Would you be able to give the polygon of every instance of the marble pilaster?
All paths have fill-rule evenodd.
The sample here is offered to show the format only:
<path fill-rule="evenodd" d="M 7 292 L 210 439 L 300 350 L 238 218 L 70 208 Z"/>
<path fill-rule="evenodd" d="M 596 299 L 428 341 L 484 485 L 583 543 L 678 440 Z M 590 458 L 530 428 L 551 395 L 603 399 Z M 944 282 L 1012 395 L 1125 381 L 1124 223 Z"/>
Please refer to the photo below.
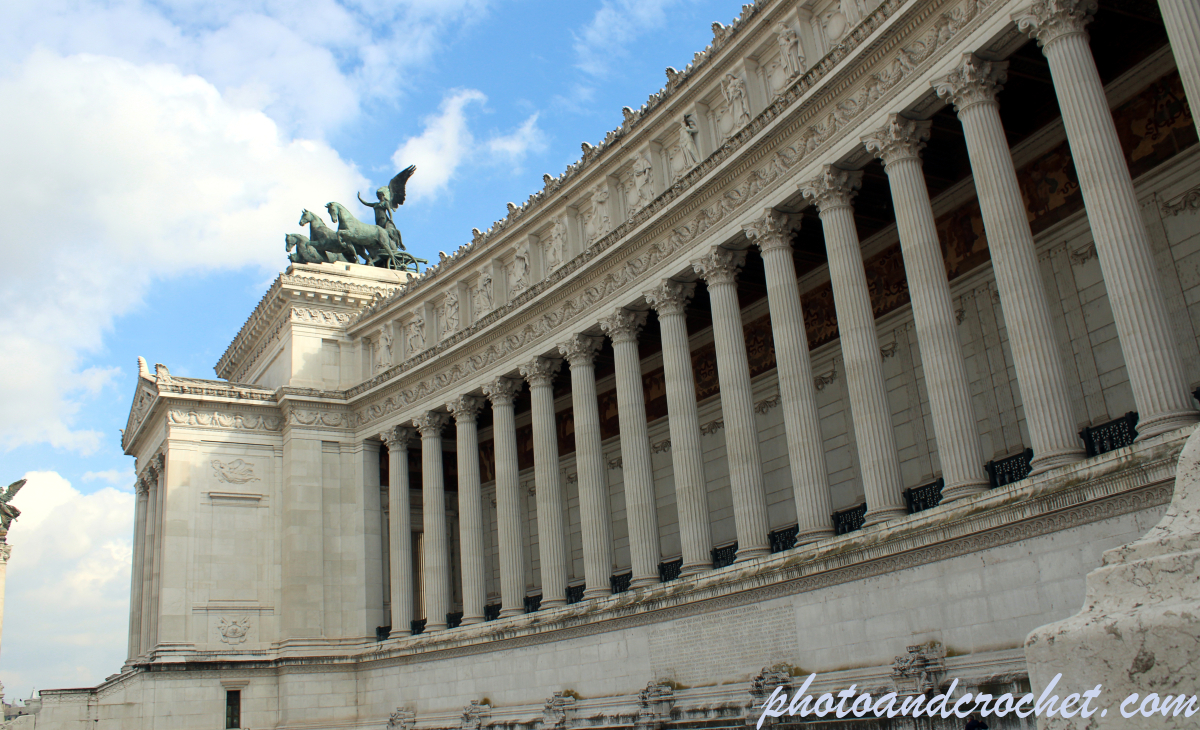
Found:
<path fill-rule="evenodd" d="M 477 417 L 482 405 L 482 399 L 467 394 L 447 403 L 447 410 L 455 417 L 458 473 L 458 512 L 460 544 L 463 614 L 461 625 L 480 623 L 484 620 L 484 606 L 486 598 L 482 506 Z"/>
<path fill-rule="evenodd" d="M 493 435 L 495 451 L 497 525 L 500 560 L 501 604 L 500 617 L 507 617 L 524 613 L 524 566 L 521 527 L 521 505 L 514 405 L 514 400 L 522 385 L 522 381 L 513 378 L 501 377 L 483 386 L 483 391 L 493 405 Z"/>
<path fill-rule="evenodd" d="M 893 114 L 883 128 L 862 139 L 866 148 L 882 160 L 887 174 L 895 212 L 925 381 L 929 396 L 931 414 L 944 483 L 941 497 L 948 502 L 985 491 L 988 486 L 965 362 L 958 337 L 955 313 L 933 212 L 922 169 L 921 152 L 929 136 L 931 123 L 914 121 Z"/>
<path fill-rule="evenodd" d="M 700 443 L 699 419 L 686 318 L 686 305 L 694 293 L 695 284 L 678 282 L 668 279 L 642 295 L 658 314 L 662 346 L 673 473 L 679 524 L 682 558 L 681 575 L 688 576 L 710 569 L 712 544 L 703 459 Z"/>
<path fill-rule="evenodd" d="M 1005 79 L 1007 63 L 985 61 L 967 53 L 962 63 L 948 76 L 932 82 L 938 94 L 955 107 L 962 124 L 1007 331 L 1021 335 L 1008 337 L 1034 456 L 1032 463 L 1034 474 L 1078 460 L 1084 455 L 1071 410 L 1063 364 L 1059 353 L 1043 281 L 1039 271 L 1032 236 L 1011 155 L 998 110 L 996 95 Z"/>
<path fill-rule="evenodd" d="M 566 605 L 567 567 L 566 532 L 554 403 L 553 380 L 562 363 L 559 359 L 539 357 L 520 367 L 520 372 L 529 385 L 531 394 L 536 502 L 542 596 L 540 607 L 547 608 Z"/>
<path fill-rule="evenodd" d="M 1147 231 L 1125 158 L 1085 29 L 1097 5 L 1096 0 L 1042 0 L 1013 15 L 1019 29 L 1038 40 L 1048 61 L 1116 327 L 1138 413 L 1138 439 L 1144 439 L 1200 420 L 1191 396 Z"/>
<path fill-rule="evenodd" d="M 388 448 L 389 467 L 388 500 L 389 506 L 388 523 L 390 544 L 389 549 L 391 627 L 389 638 L 397 638 L 410 635 L 413 616 L 413 571 L 412 538 L 408 450 L 417 435 L 413 429 L 405 427 L 395 427 L 379 435 Z"/>
<path fill-rule="evenodd" d="M 724 431 L 738 542 L 737 562 L 768 554 L 770 549 L 768 540 L 769 524 L 758 435 L 753 406 L 753 397 L 736 281 L 737 272 L 745 264 L 746 252 L 715 247 L 705 256 L 691 262 L 694 270 L 705 279 L 710 295 Z"/>
<path fill-rule="evenodd" d="M 877 334 L 851 201 L 861 183 L 862 173 L 845 171 L 826 164 L 821 177 L 800 185 L 803 194 L 818 207 L 823 229 L 841 346 L 849 391 L 853 425 L 867 507 L 866 526 L 907 514 L 902 478 L 883 373 Z"/>
<path fill-rule="evenodd" d="M 641 366 L 638 344 L 638 337 L 647 317 L 646 313 L 621 308 L 600 321 L 601 328 L 612 340 L 614 352 L 623 479 L 632 568 L 631 587 L 638 588 L 659 583 L 658 566 L 662 556 L 659 543 L 658 524 Z"/>
<path fill-rule="evenodd" d="M 595 381 L 594 358 L 602 343 L 601 338 L 577 334 L 557 347 L 570 366 L 576 447 L 576 461 L 583 540 L 585 583 L 585 599 L 611 595 L 612 553 L 611 522 L 605 468 L 602 451 L 597 395 Z"/>
<path fill-rule="evenodd" d="M 760 247 L 767 280 L 767 289 L 792 484 L 798 524 L 797 546 L 834 534 L 830 519 L 832 511 L 829 483 L 811 364 L 790 238 L 799 219 L 769 209 L 762 217 L 743 227 L 747 236 Z"/>
<path fill-rule="evenodd" d="M 442 438 L 442 431 L 450 418 L 448 414 L 431 411 L 413 420 L 421 436 L 422 447 L 423 577 L 426 633 L 447 629 L 447 615 L 450 603 L 450 571 L 449 548 L 445 501 Z"/>

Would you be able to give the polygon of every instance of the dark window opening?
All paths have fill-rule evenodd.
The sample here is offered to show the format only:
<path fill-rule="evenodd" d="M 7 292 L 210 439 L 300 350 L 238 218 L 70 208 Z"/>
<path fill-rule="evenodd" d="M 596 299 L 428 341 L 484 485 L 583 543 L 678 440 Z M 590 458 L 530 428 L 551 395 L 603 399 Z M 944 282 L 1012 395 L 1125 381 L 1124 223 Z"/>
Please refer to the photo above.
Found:
<path fill-rule="evenodd" d="M 227 690 L 226 695 L 226 713 L 225 728 L 241 728 L 240 718 L 241 690 Z"/>

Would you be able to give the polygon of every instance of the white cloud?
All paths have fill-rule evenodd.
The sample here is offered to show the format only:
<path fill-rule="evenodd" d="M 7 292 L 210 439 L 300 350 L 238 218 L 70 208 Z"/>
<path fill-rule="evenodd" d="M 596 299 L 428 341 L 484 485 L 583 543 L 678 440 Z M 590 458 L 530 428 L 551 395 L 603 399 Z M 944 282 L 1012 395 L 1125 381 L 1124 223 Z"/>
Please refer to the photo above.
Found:
<path fill-rule="evenodd" d="M 501 160 L 518 166 L 527 153 L 544 149 L 544 136 L 537 124 L 538 114 L 533 114 L 517 129 L 506 135 L 494 134 L 481 144 L 470 129 L 468 107 L 473 104 L 484 105 L 488 98 L 476 89 L 457 89 L 448 93 L 441 103 L 439 112 L 422 120 L 424 128 L 421 134 L 407 139 L 399 145 L 392 157 L 393 164 L 399 169 L 411 164 L 417 165 L 419 172 L 408 182 L 407 191 L 410 200 L 417 201 L 431 198 L 445 188 L 460 167 L 467 162 L 490 164 Z"/>
<path fill-rule="evenodd" d="M 17 697 L 28 697 L 31 689 L 94 685 L 121 665 L 126 655 L 134 494 L 107 487 L 84 496 L 56 472 L 31 472 L 24 475 L 29 481 L 13 501 L 23 512 L 10 529 L 8 541 L 13 551 L 7 568 L 3 641 L 4 663 L 0 673 L 10 702 Z"/>
<path fill-rule="evenodd" d="M 137 64 L 102 56 L 63 56 L 40 50 L 0 75 L 0 98 L 22 100 L 0 116 L 0 138 L 20 143 L 0 145 L 0 196 L 14 212 L 0 241 L 0 255 L 11 264 L 0 269 L 0 304 L 7 316 L 0 323 L 0 373 L 0 448 L 42 442 L 87 453 L 98 445 L 99 433 L 73 430 L 79 399 L 108 384 L 116 370 L 82 368 L 83 356 L 97 349 L 113 318 L 132 309 L 152 279 L 199 271 L 255 265 L 278 271 L 283 254 L 282 233 L 306 205 L 317 210 L 330 200 L 348 201 L 367 183 L 357 171 L 324 142 L 288 138 L 266 114 L 230 103 L 211 83 L 167 65 Z"/>
<path fill-rule="evenodd" d="M 112 469 L 101 471 L 89 471 L 83 474 L 82 481 L 88 483 L 95 481 L 103 481 L 107 482 L 115 487 L 127 490 L 131 489 L 136 476 L 132 468 L 122 470 Z"/>
<path fill-rule="evenodd" d="M 599 76 L 606 74 L 613 59 L 628 55 L 627 46 L 635 40 L 667 25 L 669 20 L 668 11 L 671 7 L 679 4 L 681 0 L 603 0 L 601 6 L 586 26 L 576 33 L 574 47 L 577 57 L 577 66 L 590 75 Z"/>

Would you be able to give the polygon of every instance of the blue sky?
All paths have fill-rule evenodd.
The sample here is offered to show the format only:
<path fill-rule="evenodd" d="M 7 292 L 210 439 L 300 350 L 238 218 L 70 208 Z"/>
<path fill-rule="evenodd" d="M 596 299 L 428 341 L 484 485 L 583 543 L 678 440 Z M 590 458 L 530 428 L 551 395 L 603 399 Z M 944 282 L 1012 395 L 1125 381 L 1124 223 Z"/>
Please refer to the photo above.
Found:
<path fill-rule="evenodd" d="M 665 83 L 665 66 L 683 67 L 712 40 L 711 22 L 730 23 L 742 3 L 710 0 L 611 0 L 566 2 L 443 0 L 359 3 L 328 0 L 9 0 L 0 7 L 0 140 L 0 194 L 7 204 L 0 289 L 0 480 L 31 479 L 15 502 L 25 513 L 12 531 L 0 673 L 10 701 L 37 688 L 92 685 L 120 668 L 125 652 L 132 508 L 132 459 L 121 454 L 117 430 L 125 425 L 139 355 L 180 375 L 211 378 L 213 365 L 286 261 L 281 234 L 298 231 L 299 212 L 339 200 L 369 220 L 354 193 L 367 197 L 407 163 L 420 166 L 396 220 L 411 251 L 430 260 L 469 241 L 472 227 L 485 228 L 541 187 L 542 173 L 557 174 L 622 121 L 621 106 L 638 107 Z"/>

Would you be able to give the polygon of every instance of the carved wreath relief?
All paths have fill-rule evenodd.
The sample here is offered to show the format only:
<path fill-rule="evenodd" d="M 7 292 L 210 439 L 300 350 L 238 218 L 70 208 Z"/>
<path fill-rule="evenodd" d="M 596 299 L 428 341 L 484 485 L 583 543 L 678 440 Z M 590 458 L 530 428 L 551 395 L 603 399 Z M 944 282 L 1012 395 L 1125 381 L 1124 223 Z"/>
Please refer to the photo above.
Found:
<path fill-rule="evenodd" d="M 214 458 L 211 462 L 214 475 L 218 481 L 223 483 L 242 484 L 262 480 L 253 474 L 253 464 L 239 459 L 229 462 L 223 462 Z"/>

